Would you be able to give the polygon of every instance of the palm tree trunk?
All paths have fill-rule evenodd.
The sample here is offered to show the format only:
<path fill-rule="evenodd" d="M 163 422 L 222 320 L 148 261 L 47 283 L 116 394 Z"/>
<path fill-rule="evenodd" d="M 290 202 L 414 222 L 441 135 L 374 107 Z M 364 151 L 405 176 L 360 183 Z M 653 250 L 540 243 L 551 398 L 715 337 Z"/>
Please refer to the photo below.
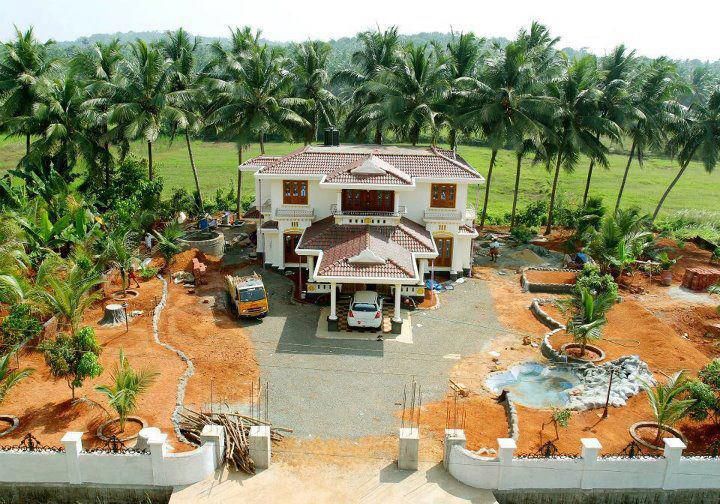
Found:
<path fill-rule="evenodd" d="M 681 168 L 662 196 L 653 214 L 652 220 L 654 221 L 657 217 L 667 197 L 681 177 L 689 164 L 689 160 L 693 156 L 690 156 L 685 164 Z"/>
<path fill-rule="evenodd" d="M 548 211 L 548 217 L 546 230 L 544 234 L 549 235 L 552 229 L 554 208 L 558 182 L 562 159 L 561 153 L 558 153 L 556 166 L 553 184 L 552 188 L 551 197 L 550 203 Z"/>
<path fill-rule="evenodd" d="M 185 132 L 185 136 L 189 157 L 192 170 L 194 178 L 196 188 L 198 195 L 198 199 L 200 207 L 201 213 L 204 213 L 204 206 L 201 192 L 200 188 L 198 175 L 191 146 L 189 134 L 186 128 Z"/>
<path fill-rule="evenodd" d="M 631 163 L 635 150 L 636 146 L 636 142 L 634 140 L 633 142 L 629 156 L 626 166 L 619 193 L 616 201 L 615 212 L 616 213 L 618 212 L 621 200 L 624 190 Z"/>
<path fill-rule="evenodd" d="M 511 229 L 515 228 L 515 223 L 517 203 L 519 190 L 521 170 L 522 156 L 517 154 L 516 174 L 515 179 L 514 193 L 511 216 Z"/>
<path fill-rule="evenodd" d="M 587 202 L 593 171 L 595 161 L 596 160 L 592 159 L 589 166 L 585 189 L 583 199 L 583 206 L 585 206 Z"/>
<path fill-rule="evenodd" d="M 487 177 L 486 182 L 485 190 L 484 201 L 482 212 L 480 225 L 480 229 L 483 229 L 487 214 L 487 208 L 491 183 L 492 174 L 496 159 L 497 154 L 497 150 L 493 149 L 491 154 L 491 158 Z"/>
<path fill-rule="evenodd" d="M 242 164 L 242 145 L 238 145 L 238 177 L 237 182 L 238 186 L 237 187 L 237 215 L 239 219 L 241 215 L 242 210 L 241 201 L 242 179 L 242 171 L 239 169 Z"/>
<path fill-rule="evenodd" d="M 109 149 L 109 144 L 105 142 L 104 146 L 105 152 L 105 184 L 106 188 L 109 188 L 111 183 L 111 178 L 112 174 L 110 165 L 111 157 Z"/>
<path fill-rule="evenodd" d="M 374 143 L 378 145 L 382 145 L 382 129 L 380 124 L 376 124 Z"/>
<path fill-rule="evenodd" d="M 27 133 L 26 134 L 26 156 L 29 155 L 30 147 L 30 143 L 31 136 L 29 132 Z"/>
<path fill-rule="evenodd" d="M 265 154 L 264 141 L 264 132 L 260 132 L 259 136 L 260 150 L 260 154 Z"/>
<path fill-rule="evenodd" d="M 152 148 L 152 142 L 148 141 L 147 143 L 148 151 L 148 169 L 149 179 L 153 181 L 154 175 L 153 169 Z"/>
<path fill-rule="evenodd" d="M 456 148 L 457 138 L 457 130 L 454 128 L 452 128 L 449 133 L 449 142 L 451 150 L 453 150 Z"/>

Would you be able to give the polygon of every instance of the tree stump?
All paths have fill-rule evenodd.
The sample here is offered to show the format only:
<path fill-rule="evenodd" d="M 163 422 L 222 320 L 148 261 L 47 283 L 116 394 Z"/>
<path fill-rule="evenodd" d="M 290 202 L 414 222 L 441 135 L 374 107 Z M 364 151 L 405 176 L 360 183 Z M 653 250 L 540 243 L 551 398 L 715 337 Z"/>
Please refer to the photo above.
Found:
<path fill-rule="evenodd" d="M 100 320 L 99 324 L 105 326 L 114 326 L 121 325 L 126 323 L 126 319 L 124 310 L 121 304 L 112 303 L 105 306 L 103 318 Z"/>

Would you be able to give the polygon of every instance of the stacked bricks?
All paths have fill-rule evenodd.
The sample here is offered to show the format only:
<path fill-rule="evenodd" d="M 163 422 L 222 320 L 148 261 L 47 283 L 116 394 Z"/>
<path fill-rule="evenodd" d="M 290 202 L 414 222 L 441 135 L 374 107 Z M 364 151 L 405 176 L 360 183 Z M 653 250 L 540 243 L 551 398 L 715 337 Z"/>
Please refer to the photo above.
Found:
<path fill-rule="evenodd" d="M 694 291 L 706 291 L 711 286 L 720 282 L 720 270 L 706 267 L 696 267 L 694 268 L 688 268 L 685 273 L 682 283 L 682 286 Z"/>

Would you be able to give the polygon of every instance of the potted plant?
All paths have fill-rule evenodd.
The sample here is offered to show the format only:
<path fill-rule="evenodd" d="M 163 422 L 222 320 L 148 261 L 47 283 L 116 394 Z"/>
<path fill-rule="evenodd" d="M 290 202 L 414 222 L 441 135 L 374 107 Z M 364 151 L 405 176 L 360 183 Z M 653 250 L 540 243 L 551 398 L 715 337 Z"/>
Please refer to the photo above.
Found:
<path fill-rule="evenodd" d="M 684 371 L 679 371 L 668 378 L 666 383 L 653 386 L 644 382 L 643 387 L 647 394 L 648 400 L 653 412 L 654 421 L 639 422 L 631 426 L 630 431 L 631 437 L 643 446 L 656 450 L 660 450 L 664 447 L 661 444 L 663 432 L 668 433 L 685 441 L 684 434 L 673 426 L 684 417 L 695 403 L 696 399 L 682 399 L 688 388 L 688 382 Z M 652 441 L 643 438 L 639 431 L 643 429 L 652 429 L 656 432 Z"/>
<path fill-rule="evenodd" d="M 567 333 L 573 337 L 574 343 L 563 345 L 562 350 L 566 352 L 579 347 L 579 354 L 576 359 L 595 361 L 604 359 L 604 352 L 599 348 L 589 345 L 589 340 L 597 340 L 601 338 L 603 326 L 607 323 L 606 314 L 616 301 L 618 295 L 613 291 L 608 291 L 596 293 L 585 287 L 581 287 L 574 292 L 570 302 L 573 312 L 573 316 L 567 324 Z M 595 358 L 587 359 L 586 354 L 588 349 L 597 354 Z"/>
<path fill-rule="evenodd" d="M 118 418 L 107 421 L 98 428 L 98 437 L 105 438 L 103 431 L 110 423 L 118 422 L 120 434 L 124 432 L 127 420 L 131 418 L 144 427 L 144 423 L 140 418 L 129 417 L 136 410 L 138 398 L 152 385 L 159 373 L 146 369 L 136 370 L 132 368 L 122 349 L 119 355 L 119 359 L 113 374 L 113 384 L 99 386 L 95 389 L 107 397 L 111 408 L 117 413 Z M 136 436 L 131 436 L 122 440 L 132 439 Z"/>

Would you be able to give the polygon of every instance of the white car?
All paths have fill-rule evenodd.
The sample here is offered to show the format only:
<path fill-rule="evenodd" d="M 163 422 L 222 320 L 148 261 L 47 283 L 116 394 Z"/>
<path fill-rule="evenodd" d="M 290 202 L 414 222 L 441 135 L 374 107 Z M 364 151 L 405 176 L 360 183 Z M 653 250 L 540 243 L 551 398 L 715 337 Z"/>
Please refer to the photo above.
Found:
<path fill-rule="evenodd" d="M 381 328 L 382 324 L 383 318 L 382 312 L 383 302 L 382 297 L 378 296 L 377 292 L 369 291 L 358 291 L 353 296 L 347 316 L 348 326 L 353 327 Z"/>

